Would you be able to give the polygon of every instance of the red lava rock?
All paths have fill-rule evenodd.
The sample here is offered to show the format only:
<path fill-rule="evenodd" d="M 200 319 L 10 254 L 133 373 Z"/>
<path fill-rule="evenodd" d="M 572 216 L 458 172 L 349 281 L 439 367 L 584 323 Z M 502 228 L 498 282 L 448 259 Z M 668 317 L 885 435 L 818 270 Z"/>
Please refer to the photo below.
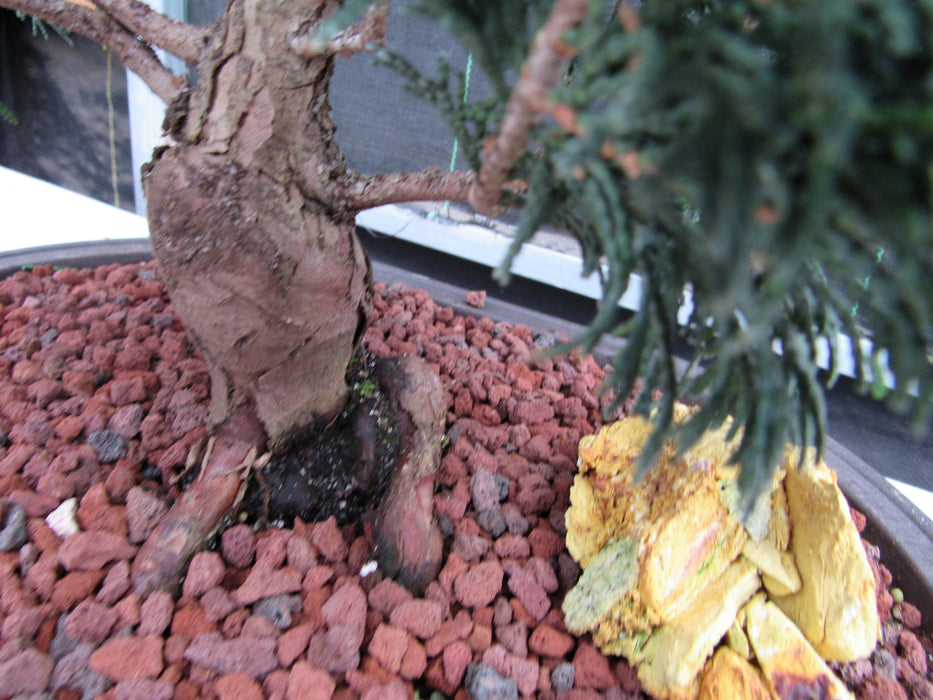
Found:
<path fill-rule="evenodd" d="M 390 618 L 390 623 L 394 626 L 404 629 L 421 639 L 426 639 L 436 634 L 440 627 L 443 617 L 443 606 L 435 600 L 414 599 L 401 603 L 393 609 Z"/>
<path fill-rule="evenodd" d="M 184 658 L 193 663 L 202 666 L 220 674 L 226 674 L 238 671 L 243 672 L 254 678 L 261 679 L 279 666 L 275 651 L 275 641 L 271 639 L 247 637 L 226 640 L 218 631 L 197 635 L 184 652 Z"/>
<path fill-rule="evenodd" d="M 345 673 L 358 667 L 360 663 L 360 645 L 361 633 L 355 626 L 337 624 L 324 632 L 313 635 L 309 643 L 307 658 L 317 666 L 336 674 Z"/>
<path fill-rule="evenodd" d="M 441 653 L 448 645 L 458 640 L 467 639 L 473 630 L 473 620 L 467 611 L 461 610 L 453 619 L 444 621 L 437 633 L 425 643 L 425 649 L 428 657 L 434 657 Z"/>
<path fill-rule="evenodd" d="M 485 307 L 486 291 L 482 290 L 475 291 L 470 291 L 466 293 L 465 300 L 468 305 L 475 308 L 481 309 Z"/>
<path fill-rule="evenodd" d="M 49 683 L 54 666 L 54 660 L 49 656 L 33 648 L 28 648 L 8 658 L 0 664 L 0 696 L 7 697 L 30 693 L 40 693 L 45 690 Z"/>
<path fill-rule="evenodd" d="M 367 597 L 370 608 L 376 610 L 386 617 L 401 603 L 412 600 L 412 594 L 401 585 L 390 579 L 383 579 L 370 590 Z"/>
<path fill-rule="evenodd" d="M 54 428 L 55 434 L 65 442 L 71 442 L 75 440 L 80 436 L 84 429 L 84 423 L 81 418 L 74 416 L 64 416 L 54 424 Z"/>
<path fill-rule="evenodd" d="M 497 561 L 487 561 L 475 565 L 465 572 L 461 573 L 454 581 L 454 593 L 458 601 L 467 608 L 484 607 L 492 602 L 501 589 L 503 577 L 503 569 Z"/>
<path fill-rule="evenodd" d="M 462 531 L 458 531 L 455 535 L 451 550 L 465 561 L 472 562 L 480 560 L 486 553 L 490 546 L 490 542 L 487 538 L 477 534 L 472 534 Z"/>
<path fill-rule="evenodd" d="M 65 631 L 72 639 L 99 644 L 106 640 L 119 618 L 119 614 L 114 609 L 91 600 L 86 599 L 78 603 L 72 612 L 67 615 L 64 626 Z"/>
<path fill-rule="evenodd" d="M 243 524 L 234 526 L 224 531 L 221 537 L 221 552 L 225 561 L 235 568 L 246 568 L 252 563 L 255 552 L 256 540 L 255 535 L 249 526 Z"/>
<path fill-rule="evenodd" d="M 69 536 L 63 543 L 58 551 L 58 560 L 67 571 L 81 571 L 98 570 L 111 561 L 130 558 L 136 553 L 136 548 L 128 543 L 126 538 L 117 534 L 101 531 L 82 531 Z"/>
<path fill-rule="evenodd" d="M 603 690 L 616 684 L 616 680 L 610 668 L 608 660 L 597 648 L 590 643 L 581 641 L 574 656 L 573 662 L 575 671 L 575 684 L 578 688 Z"/>
<path fill-rule="evenodd" d="M 365 593 L 357 584 L 350 582 L 335 591 L 321 609 L 323 618 L 330 628 L 341 626 L 352 631 L 356 648 L 362 644 L 365 627 L 367 606 Z"/>
<path fill-rule="evenodd" d="M 329 700 L 333 695 L 336 688 L 336 683 L 329 673 L 319 669 L 304 661 L 297 661 L 289 674 L 286 695 L 287 700 L 302 700 L 314 698 L 324 700 Z"/>
<path fill-rule="evenodd" d="M 911 631 L 906 629 L 901 631 L 898 644 L 901 655 L 909 664 L 912 669 L 919 674 L 925 676 L 928 671 L 928 663 L 927 654 L 917 636 Z"/>
<path fill-rule="evenodd" d="M 320 588 L 332 580 L 334 576 L 334 568 L 324 565 L 311 566 L 302 579 L 302 591 L 309 591 Z"/>
<path fill-rule="evenodd" d="M 326 520 L 315 524 L 310 537 L 311 542 L 321 553 L 328 562 L 341 562 L 348 556 L 348 546 L 336 523 L 336 519 L 332 516 Z"/>
<path fill-rule="evenodd" d="M 369 688 L 360 696 L 360 700 L 408 700 L 412 695 L 410 690 L 405 684 L 398 680 L 393 680 L 386 684 L 377 685 Z"/>
<path fill-rule="evenodd" d="M 491 626 L 487 624 L 483 624 L 474 620 L 473 630 L 466 640 L 467 643 L 474 652 L 482 654 L 492 645 L 492 639 L 493 635 Z"/>
<path fill-rule="evenodd" d="M 277 655 L 282 667 L 288 667 L 305 652 L 311 637 L 318 629 L 318 625 L 311 623 L 304 623 L 291 628 L 280 635 L 277 641 Z"/>
<path fill-rule="evenodd" d="M 204 610 L 201 605 L 194 601 L 190 601 L 183 605 L 179 604 L 173 617 L 171 627 L 171 634 L 180 636 L 191 640 L 203 634 L 216 631 L 217 627 L 214 621 L 208 619 Z"/>
<path fill-rule="evenodd" d="M 92 653 L 89 662 L 90 669 L 107 676 L 115 681 L 153 679 L 157 677 L 163 668 L 163 639 L 154 635 L 140 637 L 119 637 L 107 642 Z"/>
<path fill-rule="evenodd" d="M 284 669 L 277 669 L 268 675 L 263 681 L 262 687 L 266 698 L 269 700 L 284 700 L 286 697 L 289 675 L 289 671 Z"/>
<path fill-rule="evenodd" d="M 152 634 L 161 636 L 170 625 L 174 611 L 174 601 L 171 595 L 165 591 L 155 591 L 140 605 L 140 622 L 136 633 L 141 636 Z"/>
<path fill-rule="evenodd" d="M 243 624 L 240 634 L 244 636 L 275 638 L 278 634 L 278 630 L 268 618 L 263 615 L 257 615 L 255 614 L 248 617 Z"/>
<path fill-rule="evenodd" d="M 238 608 L 239 604 L 235 601 L 225 589 L 220 586 L 214 586 L 206 591 L 200 598 L 200 606 L 203 611 L 203 615 L 205 619 L 211 622 L 218 622 Z"/>
<path fill-rule="evenodd" d="M 427 656 L 425 648 L 416 638 L 409 636 L 407 649 L 403 655 L 399 671 L 399 675 L 406 680 L 414 680 L 420 678 L 423 674 L 427 666 Z"/>
<path fill-rule="evenodd" d="M 860 700 L 909 700 L 905 690 L 894 679 L 881 675 L 876 675 L 870 679 L 861 689 L 858 696 Z"/>
<path fill-rule="evenodd" d="M 42 607 L 29 607 L 15 606 L 0 626 L 0 637 L 8 640 L 20 637 L 30 638 L 36 635 L 47 613 Z"/>
<path fill-rule="evenodd" d="M 176 635 L 172 635 L 166 639 L 164 647 L 163 656 L 166 663 L 171 664 L 176 664 L 183 661 L 183 657 L 184 651 L 187 647 L 189 640 L 183 637 Z"/>
<path fill-rule="evenodd" d="M 526 624 L 522 621 L 518 621 L 513 623 L 499 627 L 496 631 L 496 637 L 501 644 L 509 651 L 514 654 L 520 656 L 527 656 L 528 650 L 528 629 Z"/>
<path fill-rule="evenodd" d="M 261 567 L 253 567 L 243 584 L 233 593 L 233 599 L 242 605 L 248 605 L 264 598 L 285 593 L 292 593 L 302 590 L 302 578 L 298 571 L 289 567 L 273 570 Z"/>
<path fill-rule="evenodd" d="M 368 647 L 368 653 L 378 660 L 381 665 L 392 673 L 398 673 L 401 666 L 402 659 L 408 647 L 408 634 L 405 630 L 386 624 L 380 624 L 374 632 Z"/>
<path fill-rule="evenodd" d="M 544 559 L 549 559 L 556 556 L 564 550 L 564 538 L 555 532 L 545 520 L 541 520 L 537 526 L 528 534 L 527 538 L 532 550 L 534 556 Z"/>
<path fill-rule="evenodd" d="M 912 604 L 907 602 L 902 602 L 898 606 L 903 624 L 909 629 L 919 629 L 922 623 L 922 615 L 918 608 Z"/>
<path fill-rule="evenodd" d="M 313 567 L 317 565 L 317 558 L 314 548 L 306 538 L 293 534 L 288 540 L 286 546 L 286 558 L 289 565 L 297 570 L 303 576 Z"/>
<path fill-rule="evenodd" d="M 103 578 L 103 571 L 77 571 L 64 576 L 55 583 L 51 597 L 52 606 L 58 610 L 67 610 L 91 594 Z"/>
<path fill-rule="evenodd" d="M 510 653 L 500 645 L 493 645 L 487 649 L 482 658 L 484 663 L 492 667 L 503 677 L 513 678 L 521 695 L 528 695 L 534 692 L 537 686 L 539 673 L 539 665 L 532 660 L 520 657 Z"/>
<path fill-rule="evenodd" d="M 111 417 L 108 423 L 108 428 L 127 440 L 134 438 L 140 431 L 144 413 L 142 405 L 138 403 L 134 403 L 119 408 Z"/>
<path fill-rule="evenodd" d="M 500 494 L 499 485 L 493 473 L 487 469 L 481 468 L 476 470 L 470 480 L 470 493 L 474 509 L 478 512 L 497 507 L 501 499 Z"/>
<path fill-rule="evenodd" d="M 126 500 L 126 515 L 129 531 L 129 537 L 130 541 L 137 544 L 143 542 L 155 528 L 168 511 L 168 505 L 147 489 L 140 487 L 134 487 L 129 490 Z"/>
<path fill-rule="evenodd" d="M 261 685 L 249 675 L 239 670 L 222 676 L 216 679 L 214 686 L 219 700 L 263 700 L 263 693 Z"/>
<path fill-rule="evenodd" d="M 444 677 L 449 687 L 459 687 L 463 681 L 463 677 L 467 667 L 472 660 L 472 651 L 468 645 L 461 641 L 457 641 L 446 647 L 443 652 L 443 661 Z"/>
<path fill-rule="evenodd" d="M 254 566 L 272 569 L 278 568 L 284 564 L 287 554 L 287 542 L 289 538 L 289 532 L 277 528 L 260 532 L 257 536 L 256 543 L 256 557 Z"/>
<path fill-rule="evenodd" d="M 133 626 L 138 625 L 140 618 L 140 612 L 141 602 L 139 596 L 132 591 L 113 606 L 115 611 L 119 614 L 120 618 L 118 622 L 118 626 Z"/>
<path fill-rule="evenodd" d="M 115 379 L 108 383 L 110 402 L 115 406 L 123 406 L 144 401 L 147 397 L 147 393 L 144 381 L 141 376 L 132 376 L 132 377 L 120 379 Z"/>
<path fill-rule="evenodd" d="M 208 590 L 220 584 L 223 579 L 226 568 L 222 559 L 218 553 L 209 551 L 202 551 L 193 556 L 189 565 L 183 584 L 182 591 L 184 596 L 197 597 L 202 595 Z"/>
<path fill-rule="evenodd" d="M 496 555 L 502 559 L 522 559 L 526 558 L 530 555 L 531 550 L 527 540 L 523 537 L 509 534 L 504 534 L 496 540 L 494 548 Z"/>
<path fill-rule="evenodd" d="M 161 680 L 126 680 L 118 683 L 113 690 L 113 700 L 172 700 L 174 693 L 173 683 Z"/>
<path fill-rule="evenodd" d="M 97 483 L 90 487 L 81 499 L 76 515 L 77 522 L 83 530 L 99 529 L 125 536 L 128 532 L 125 510 L 111 505 L 109 496 L 103 483 Z"/>
<path fill-rule="evenodd" d="M 575 641 L 573 637 L 546 624 L 539 624 L 532 632 L 528 640 L 528 649 L 541 657 L 550 657 L 561 658 L 573 648 Z"/>
<path fill-rule="evenodd" d="M 509 576 L 508 585 L 509 590 L 515 595 L 529 613 L 538 621 L 542 620 L 550 609 L 551 603 L 546 592 L 531 573 L 516 564 L 508 567 Z"/>

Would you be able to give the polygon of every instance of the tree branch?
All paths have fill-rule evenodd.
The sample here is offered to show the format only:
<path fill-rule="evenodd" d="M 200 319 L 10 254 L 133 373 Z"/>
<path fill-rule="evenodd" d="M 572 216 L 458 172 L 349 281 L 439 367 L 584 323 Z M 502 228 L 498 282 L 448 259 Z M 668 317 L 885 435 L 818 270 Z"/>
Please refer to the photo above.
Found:
<path fill-rule="evenodd" d="M 211 35 L 210 30 L 173 19 L 153 10 L 147 5 L 139 0 L 94 0 L 92 1 L 115 20 L 147 42 L 161 48 L 191 65 L 197 64 Z"/>
<path fill-rule="evenodd" d="M 137 39 L 135 34 L 109 16 L 102 10 L 89 8 L 90 2 L 65 0 L 0 0 L 0 6 L 26 13 L 96 41 L 113 52 L 126 68 L 138 75 L 156 95 L 170 105 L 186 88 L 186 81 L 173 75 L 160 61 L 151 47 Z"/>
<path fill-rule="evenodd" d="M 430 167 L 416 173 L 403 173 L 381 174 L 366 177 L 357 175 L 344 192 L 348 207 L 358 211 L 387 204 L 417 201 L 466 201 L 475 182 L 475 173 L 471 171 L 451 171 L 435 167 Z M 526 189 L 526 183 L 519 181 L 504 182 L 503 188 L 515 194 L 522 194 Z"/>
<path fill-rule="evenodd" d="M 561 41 L 562 34 L 582 20 L 588 5 L 587 0 L 557 0 L 545 24 L 536 36 L 531 51 L 525 61 L 509 102 L 498 134 L 486 152 L 483 164 L 469 196 L 469 203 L 480 213 L 490 215 L 501 213 L 502 208 L 499 204 L 501 189 L 508 171 L 527 147 L 527 134 L 538 114 L 548 108 L 548 94 L 560 80 L 568 53 Z"/>
<path fill-rule="evenodd" d="M 362 210 L 386 204 L 416 201 L 465 201 L 476 176 L 472 171 L 452 171 L 431 167 L 416 173 L 403 173 L 379 174 L 367 177 L 359 176 L 347 189 L 346 193 L 348 205 L 351 209 Z"/>
<path fill-rule="evenodd" d="M 389 2 L 378 2 L 368 8 L 362 21 L 346 29 L 324 43 L 320 38 L 321 28 L 317 23 L 310 27 L 307 32 L 295 37 L 291 43 L 292 50 L 305 58 L 311 58 L 327 53 L 348 56 L 367 51 L 374 45 L 381 45 L 385 39 L 387 29 Z"/>

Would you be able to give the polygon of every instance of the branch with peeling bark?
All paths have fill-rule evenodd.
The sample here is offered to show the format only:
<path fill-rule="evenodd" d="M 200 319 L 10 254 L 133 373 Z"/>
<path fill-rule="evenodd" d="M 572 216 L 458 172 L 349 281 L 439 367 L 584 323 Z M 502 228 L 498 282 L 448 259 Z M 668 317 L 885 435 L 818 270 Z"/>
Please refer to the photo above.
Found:
<path fill-rule="evenodd" d="M 538 33 L 528 57 L 525 61 L 509 102 L 499 132 L 486 151 L 483 164 L 469 195 L 469 203 L 480 213 L 491 215 L 502 213 L 503 208 L 499 205 L 502 187 L 509 169 L 527 148 L 528 134 L 538 115 L 548 109 L 548 93 L 556 86 L 561 78 L 568 56 L 565 46 L 561 40 L 562 35 L 581 21 L 589 4 L 587 0 L 557 0 L 545 24 Z"/>
<path fill-rule="evenodd" d="M 0 5 L 12 10 L 23 12 L 96 41 L 111 51 L 129 70 L 138 75 L 155 94 L 169 105 L 187 88 L 186 82 L 169 71 L 157 57 L 152 47 L 138 38 L 136 30 L 127 27 L 102 7 L 88 0 L 0 0 Z M 158 21 L 151 17 L 147 22 L 150 30 L 159 25 L 156 35 L 163 34 L 168 29 L 167 18 Z M 111 0 L 105 4 L 117 7 L 122 11 L 131 12 L 130 5 L 126 0 Z M 159 14 L 150 11 L 151 15 Z"/>
<path fill-rule="evenodd" d="M 153 10 L 147 5 L 139 0 L 92 0 L 96 5 L 115 20 L 147 42 L 161 48 L 192 66 L 198 62 L 211 35 L 209 28 L 195 26 L 173 19 Z"/>
<path fill-rule="evenodd" d="M 342 193 L 349 209 L 358 211 L 387 204 L 421 201 L 467 201 L 469 194 L 475 183 L 476 175 L 473 171 L 452 171 L 432 167 L 416 173 L 403 173 L 379 174 L 366 177 L 357 175 L 348 188 Z M 517 195 L 523 193 L 526 188 L 525 183 L 517 180 L 503 184 L 503 189 Z"/>
<path fill-rule="evenodd" d="M 305 58 L 312 58 L 326 53 L 347 56 L 368 51 L 373 46 L 381 45 L 385 39 L 387 28 L 389 8 L 389 2 L 380 2 L 370 6 L 361 22 L 344 30 L 326 42 L 322 42 L 319 37 L 319 28 L 316 24 L 306 32 L 295 37 L 291 43 L 292 50 Z"/>

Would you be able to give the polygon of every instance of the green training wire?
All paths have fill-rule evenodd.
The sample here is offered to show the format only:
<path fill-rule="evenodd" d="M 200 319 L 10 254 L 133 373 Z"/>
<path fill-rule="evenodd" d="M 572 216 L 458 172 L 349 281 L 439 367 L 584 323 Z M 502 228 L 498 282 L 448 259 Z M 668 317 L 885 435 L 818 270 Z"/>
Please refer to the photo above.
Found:
<path fill-rule="evenodd" d="M 464 90 L 462 99 L 462 103 L 465 105 L 467 101 L 471 75 L 472 65 L 472 52 L 468 53 L 464 79 Z M 450 161 L 449 169 L 452 173 L 455 168 L 459 145 L 458 139 L 455 137 L 453 142 L 452 153 Z M 448 216 L 450 203 L 449 200 L 445 201 L 442 209 L 445 216 Z"/>

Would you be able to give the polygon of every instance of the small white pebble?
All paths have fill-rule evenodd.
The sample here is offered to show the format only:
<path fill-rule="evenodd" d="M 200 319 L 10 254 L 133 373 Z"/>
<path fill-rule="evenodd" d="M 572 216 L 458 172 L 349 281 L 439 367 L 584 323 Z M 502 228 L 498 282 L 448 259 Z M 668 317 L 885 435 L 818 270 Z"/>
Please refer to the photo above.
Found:
<path fill-rule="evenodd" d="M 365 577 L 373 573 L 377 570 L 378 566 L 376 561 L 372 560 L 362 566 L 360 570 L 360 576 Z"/>
<path fill-rule="evenodd" d="M 46 517 L 46 521 L 52 531 L 57 535 L 63 539 L 80 531 L 80 527 L 76 519 L 76 515 L 78 503 L 76 498 L 73 497 L 63 502 Z"/>

